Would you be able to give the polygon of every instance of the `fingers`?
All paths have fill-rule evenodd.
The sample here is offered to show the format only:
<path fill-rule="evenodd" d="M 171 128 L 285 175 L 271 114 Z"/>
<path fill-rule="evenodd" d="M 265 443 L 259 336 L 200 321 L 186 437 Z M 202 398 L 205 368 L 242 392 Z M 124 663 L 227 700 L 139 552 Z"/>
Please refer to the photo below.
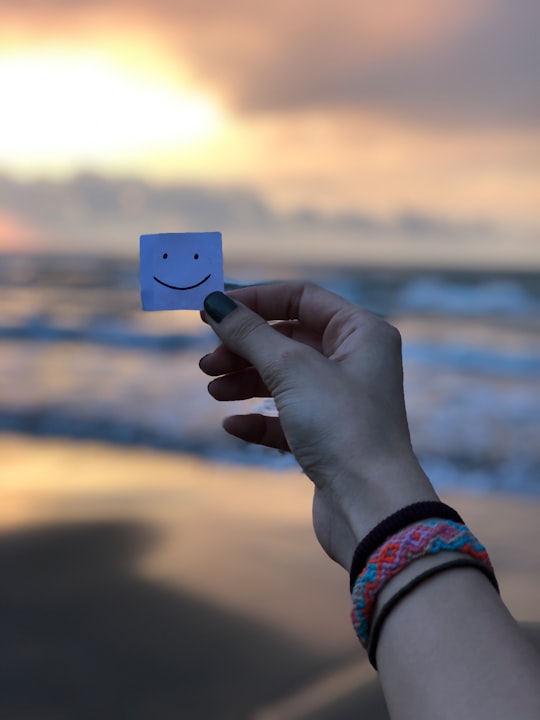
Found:
<path fill-rule="evenodd" d="M 260 398 L 269 397 L 270 393 L 257 372 L 254 368 L 249 368 L 245 370 L 220 377 L 212 381 L 208 386 L 209 393 L 218 401 L 232 401 L 243 400 L 257 397 Z"/>
<path fill-rule="evenodd" d="M 258 414 L 250 414 L 248 415 L 237 415 L 226 418 L 223 424 L 224 428 L 228 433 L 248 442 L 284 451 L 289 451 L 289 447 L 282 430 L 279 418 L 273 417 L 269 417 Z"/>
<path fill-rule="evenodd" d="M 322 336 L 327 325 L 334 316 L 341 310 L 349 308 L 359 309 L 336 294 L 310 283 L 299 283 L 280 283 L 265 285 L 252 286 L 232 291 L 228 295 L 242 303 L 266 320 L 299 320 L 304 328 Z"/>
<path fill-rule="evenodd" d="M 328 358 L 346 344 L 345 350 L 351 350 L 351 342 L 346 343 L 346 339 L 354 335 L 366 325 L 381 321 L 373 314 L 322 288 L 308 283 L 276 283 L 276 284 L 247 287 L 232 291 L 226 297 L 230 304 L 238 301 L 267 321 L 285 321 L 284 334 L 303 333 L 303 338 L 294 338 L 313 346 Z M 296 321 L 297 327 L 291 326 L 290 321 Z M 236 352 L 228 340 L 227 345 Z M 208 322 L 216 329 L 211 320 L 207 318 Z M 246 357 L 241 351 L 237 353 Z M 312 340 L 306 341 L 309 336 Z"/>
<path fill-rule="evenodd" d="M 272 328 L 287 337 L 295 341 L 311 347 L 319 351 L 319 353 L 322 349 L 321 336 L 317 333 L 305 327 L 297 320 L 290 321 L 283 321 L 272 323 Z"/>
<path fill-rule="evenodd" d="M 218 292 L 214 292 L 207 297 L 204 302 L 207 319 L 215 332 L 232 353 L 238 355 L 256 368 L 266 384 L 279 373 L 280 358 L 292 347 L 296 348 L 298 344 L 289 339 L 271 327 L 262 317 L 225 294 Z"/>
<path fill-rule="evenodd" d="M 248 361 L 236 354 L 232 352 L 224 345 L 220 344 L 213 352 L 201 358 L 199 365 L 202 371 L 208 375 L 215 377 L 237 372 L 246 368 L 250 365 Z M 285 321 L 272 324 L 272 328 L 283 335 L 291 339 L 311 347 L 321 352 L 321 338 L 315 333 L 306 329 L 297 321 Z"/>
<path fill-rule="evenodd" d="M 200 360 L 199 365 L 200 369 L 207 375 L 215 377 L 239 371 L 251 366 L 247 360 L 232 352 L 224 345 L 221 344 L 212 352 L 206 355 Z"/>

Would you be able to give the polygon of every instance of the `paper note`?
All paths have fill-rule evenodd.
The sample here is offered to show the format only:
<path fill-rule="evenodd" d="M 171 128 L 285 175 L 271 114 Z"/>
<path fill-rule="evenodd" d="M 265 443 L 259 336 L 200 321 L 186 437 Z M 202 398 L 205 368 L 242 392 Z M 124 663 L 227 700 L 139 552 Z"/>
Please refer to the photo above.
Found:
<path fill-rule="evenodd" d="M 222 241 L 220 232 L 202 232 L 200 233 L 166 233 L 141 235 L 140 240 L 140 281 L 142 308 L 149 311 L 162 310 L 189 309 L 202 310 L 204 298 L 212 291 L 224 291 Z"/>

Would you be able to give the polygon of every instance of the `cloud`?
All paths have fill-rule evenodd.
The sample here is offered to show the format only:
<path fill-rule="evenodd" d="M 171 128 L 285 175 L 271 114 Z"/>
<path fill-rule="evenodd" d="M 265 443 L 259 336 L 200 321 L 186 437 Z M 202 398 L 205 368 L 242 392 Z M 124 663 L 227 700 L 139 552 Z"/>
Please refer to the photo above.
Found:
<path fill-rule="evenodd" d="M 184 183 L 159 184 L 132 179 L 114 179 L 86 174 L 61 182 L 44 181 L 22 182 L 0 175 L 0 213 L 40 233 L 33 249 L 45 252 L 137 257 L 140 233 L 220 230 L 224 235 L 225 273 L 233 278 L 240 263 L 249 276 L 257 277 L 264 265 L 294 268 L 321 264 L 343 266 L 481 267 L 528 268 L 540 267 L 540 248 L 537 225 L 529 229 L 495 220 L 411 209 L 378 215 L 360 208 L 353 212 L 325 212 L 315 205 L 288 211 L 275 209 L 253 190 L 237 187 L 206 187 Z M 2 252 L 27 249 L 7 237 Z"/>
<path fill-rule="evenodd" d="M 148 232 L 221 230 L 226 236 L 231 257 L 256 257 L 273 253 L 269 241 L 280 257 L 313 258 L 313 251 L 323 257 L 345 260 L 356 253 L 360 243 L 374 245 L 398 238 L 404 247 L 409 242 L 418 242 L 427 250 L 434 243 L 461 244 L 473 235 L 484 238 L 496 235 L 496 227 L 486 221 L 455 219 L 411 211 L 381 218 L 363 211 L 326 213 L 310 208 L 279 212 L 266 203 L 256 192 L 241 188 L 208 188 L 187 184 L 160 185 L 133 179 L 111 179 L 85 174 L 63 182 L 44 181 L 22 182 L 0 175 L 0 212 L 39 229 L 42 249 L 75 252 L 102 252 L 120 254 L 137 252 L 139 235 Z"/>
<path fill-rule="evenodd" d="M 430 0 L 387 0 L 383 4 L 365 0 L 312 0 L 308 2 L 236 0 L 156 0 L 151 4 L 138 0 L 84 1 L 69 4 L 66 0 L 27 0 L 14 6 L 9 0 L 0 0 L 2 15 L 19 27 L 35 27 L 37 17 L 51 35 L 74 32 L 82 36 L 118 33 L 119 39 L 145 30 L 150 38 L 160 37 L 162 51 L 172 64 L 186 61 L 203 82 L 213 87 L 242 113 L 283 113 L 317 109 L 345 108 L 381 112 L 411 122 L 476 127 L 539 126 L 540 98 L 538 91 L 540 4 L 535 0 L 471 0 L 465 4 Z"/>
<path fill-rule="evenodd" d="M 216 77 L 245 112 L 269 112 L 340 107 L 376 110 L 415 121 L 465 125 L 536 124 L 540 119 L 540 95 L 537 91 L 537 72 L 540 65 L 540 43 L 536 42 L 540 19 L 540 4 L 535 0 L 474 0 L 468 3 L 434 2 L 430 0 L 392 0 L 374 5 L 371 0 L 329 3 L 325 0 L 310 2 L 308 15 L 305 4 L 273 3 L 264 12 L 245 12 L 240 2 L 230 33 L 223 12 L 199 17 L 191 26 L 190 57 L 210 81 Z"/>

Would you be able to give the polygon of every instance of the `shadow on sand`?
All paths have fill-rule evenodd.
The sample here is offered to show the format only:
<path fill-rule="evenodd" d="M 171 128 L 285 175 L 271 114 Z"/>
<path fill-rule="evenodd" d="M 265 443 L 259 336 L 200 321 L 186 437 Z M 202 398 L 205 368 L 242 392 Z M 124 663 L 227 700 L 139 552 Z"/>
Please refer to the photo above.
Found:
<path fill-rule="evenodd" d="M 65 525 L 8 533 L 0 536 L 0 719 L 5 720 L 149 720 L 247 720 L 259 708 L 287 696 L 334 668 L 342 659 L 307 650 L 273 629 L 167 586 L 143 578 L 135 571 L 135 561 L 158 540 L 157 532 L 141 524 L 120 522 Z M 381 720 L 388 718 L 378 682 L 373 681 L 308 715 L 310 720 L 347 720 L 360 717 Z M 540 626 L 529 624 L 525 629 L 540 648 Z"/>
<path fill-rule="evenodd" d="M 119 718 L 169 720 L 209 718 L 223 720 L 249 718 L 255 708 L 291 691 L 328 667 L 334 659 L 308 651 L 272 629 L 161 584 L 142 579 L 134 570 L 134 561 L 157 540 L 157 534 L 147 527 L 129 522 L 57 526 L 5 534 L 0 537 L 0 640 L 0 717 L 4 720 L 75 720 Z"/>

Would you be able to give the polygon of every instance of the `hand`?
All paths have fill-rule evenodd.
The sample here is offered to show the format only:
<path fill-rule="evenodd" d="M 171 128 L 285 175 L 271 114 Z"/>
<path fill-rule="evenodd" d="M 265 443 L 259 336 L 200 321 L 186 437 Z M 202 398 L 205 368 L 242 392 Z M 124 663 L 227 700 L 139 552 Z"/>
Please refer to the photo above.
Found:
<path fill-rule="evenodd" d="M 224 343 L 201 361 L 201 369 L 210 376 L 220 376 L 208 385 L 213 398 L 224 401 L 273 396 L 279 415 L 278 419 L 255 414 L 231 416 L 225 420 L 224 427 L 230 433 L 249 442 L 291 451 L 315 486 L 313 513 L 314 528 L 321 545 L 332 558 L 348 570 L 357 543 L 379 521 L 404 505 L 421 500 L 438 499 L 412 452 L 404 402 L 400 336 L 397 330 L 381 319 L 336 295 L 311 284 L 288 283 L 242 288 L 225 295 L 214 292 L 205 302 L 206 320 Z"/>

